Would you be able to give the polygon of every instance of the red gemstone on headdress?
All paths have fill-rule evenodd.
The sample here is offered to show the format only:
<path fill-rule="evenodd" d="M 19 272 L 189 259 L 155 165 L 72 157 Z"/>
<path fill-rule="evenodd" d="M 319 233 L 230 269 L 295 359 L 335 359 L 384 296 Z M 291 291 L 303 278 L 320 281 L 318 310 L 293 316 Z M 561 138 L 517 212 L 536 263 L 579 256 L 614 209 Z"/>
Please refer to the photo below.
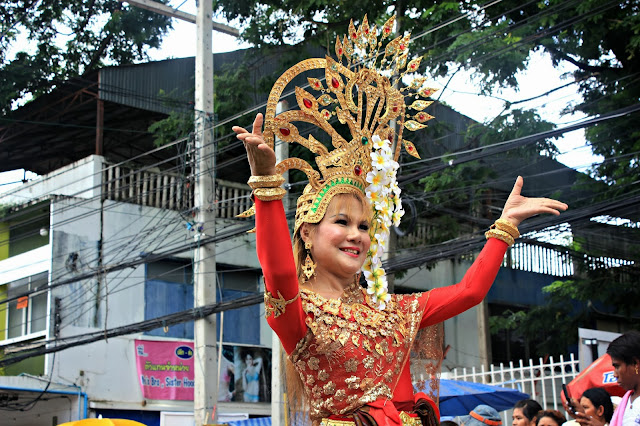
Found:
<path fill-rule="evenodd" d="M 331 83 L 333 87 L 337 89 L 338 87 L 339 89 L 340 84 L 338 80 L 334 77 L 332 77 L 332 79 Z"/>
<path fill-rule="evenodd" d="M 396 106 L 395 105 L 392 109 L 393 112 L 397 112 L 398 111 L 398 107 Z"/>
<path fill-rule="evenodd" d="M 316 88 L 317 87 L 321 87 L 321 83 L 318 81 L 316 82 L 315 83 Z"/>
<path fill-rule="evenodd" d="M 415 64 L 411 64 L 411 69 L 415 69 L 416 68 L 416 64 L 414 63 Z"/>
<path fill-rule="evenodd" d="M 341 48 L 338 49 L 338 54 L 341 55 L 343 54 L 343 49 Z"/>
<path fill-rule="evenodd" d="M 405 45 L 403 44 L 402 44 L 399 46 L 400 50 L 404 50 L 405 49 Z"/>
<path fill-rule="evenodd" d="M 352 33 L 352 38 L 355 39 L 357 38 L 357 33 L 353 32 L 355 33 Z"/>
<path fill-rule="evenodd" d="M 279 130 L 282 135 L 285 136 L 285 137 L 290 135 L 290 129 L 286 128 L 280 128 Z"/>
<path fill-rule="evenodd" d="M 305 98 L 304 97 L 303 102 L 306 108 L 310 108 L 312 107 L 312 103 L 310 99 Z"/>
<path fill-rule="evenodd" d="M 362 173 L 362 168 L 358 165 L 357 164 L 354 168 L 354 173 L 358 176 L 360 176 Z"/>
<path fill-rule="evenodd" d="M 391 28 L 387 27 L 383 30 L 387 33 L 390 33 L 391 32 Z"/>
<path fill-rule="evenodd" d="M 414 147 L 413 149 L 413 146 L 409 146 L 406 148 L 410 151 L 413 151 Z"/>

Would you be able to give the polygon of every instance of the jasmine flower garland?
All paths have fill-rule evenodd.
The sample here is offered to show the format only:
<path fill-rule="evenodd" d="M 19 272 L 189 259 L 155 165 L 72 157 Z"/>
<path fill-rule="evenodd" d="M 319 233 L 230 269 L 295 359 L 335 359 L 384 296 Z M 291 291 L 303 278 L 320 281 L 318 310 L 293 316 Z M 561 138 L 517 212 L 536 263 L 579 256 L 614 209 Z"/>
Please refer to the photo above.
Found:
<path fill-rule="evenodd" d="M 367 175 L 366 180 L 369 184 L 365 192 L 373 211 L 371 227 L 369 232 L 371 237 L 371 245 L 362 269 L 368 285 L 367 292 L 377 304 L 379 309 L 384 310 L 390 298 L 388 291 L 388 284 L 385 271 L 382 267 L 382 257 L 388 246 L 391 226 L 399 226 L 401 218 L 404 214 L 400 197 L 401 190 L 398 186 L 396 176 L 399 165 L 393 158 L 390 141 L 375 135 L 372 138 L 373 149 L 370 155 L 373 169 Z"/>

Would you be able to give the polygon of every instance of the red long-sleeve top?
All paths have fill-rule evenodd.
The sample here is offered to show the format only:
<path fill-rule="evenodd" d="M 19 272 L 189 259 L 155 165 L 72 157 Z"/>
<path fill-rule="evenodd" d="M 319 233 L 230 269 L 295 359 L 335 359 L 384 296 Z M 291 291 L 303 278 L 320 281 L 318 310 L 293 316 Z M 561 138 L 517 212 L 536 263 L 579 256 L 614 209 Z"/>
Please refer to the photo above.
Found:
<path fill-rule="evenodd" d="M 286 352 L 291 356 L 304 339 L 308 339 L 310 319 L 314 316 L 303 308 L 294 261 L 289 230 L 282 203 L 278 201 L 264 202 L 256 199 L 256 243 L 258 257 L 263 270 L 266 291 L 287 301 L 291 301 L 282 314 L 276 317 L 272 315 L 267 318 L 269 324 L 279 337 Z M 459 283 L 415 295 L 422 312 L 418 327 L 422 328 L 439 323 L 463 312 L 481 302 L 486 295 L 496 276 L 507 248 L 507 244 L 494 238 L 488 240 L 483 249 Z M 409 362 L 401 362 L 403 366 L 397 378 L 397 383 L 392 391 L 394 404 L 405 406 L 409 401 L 413 401 L 413 390 L 409 366 Z M 367 403 L 368 405 L 386 407 L 372 410 L 375 416 L 396 417 L 386 404 Z"/>

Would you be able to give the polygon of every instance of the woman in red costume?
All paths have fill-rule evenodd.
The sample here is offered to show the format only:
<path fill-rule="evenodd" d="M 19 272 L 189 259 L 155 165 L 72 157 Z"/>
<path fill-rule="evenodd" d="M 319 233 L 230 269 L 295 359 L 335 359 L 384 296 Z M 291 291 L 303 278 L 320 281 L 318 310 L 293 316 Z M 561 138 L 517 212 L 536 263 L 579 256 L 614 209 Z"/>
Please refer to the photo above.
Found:
<path fill-rule="evenodd" d="M 297 397 L 291 384 L 296 382 L 313 425 L 430 425 L 438 422 L 437 409 L 425 394 L 414 395 L 410 371 L 409 355 L 425 342 L 419 333 L 474 306 L 483 300 L 495 278 L 507 249 L 519 235 L 517 227 L 524 219 L 542 213 L 558 214 L 567 208 L 566 204 L 546 198 L 528 198 L 521 195 L 523 180 L 518 178 L 498 220 L 486 234 L 488 242 L 459 284 L 410 295 L 389 295 L 380 260 L 390 225 L 397 224 L 402 213 L 395 173 L 397 167 L 389 146 L 395 135 L 392 121 L 409 130 L 420 128 L 416 121 L 404 121 L 408 107 L 421 111 L 429 102 L 413 101 L 411 107 L 404 106 L 404 96 L 374 67 L 363 66 L 357 73 L 328 58 L 304 61 L 288 70 L 275 84 L 269 98 L 263 132 L 263 115 L 257 114 L 251 132 L 234 126 L 237 137 L 245 144 L 252 175 L 248 184 L 254 189 L 257 254 L 264 273 L 266 314 L 269 324 L 277 334 L 290 361 L 287 396 L 291 399 Z M 298 200 L 292 246 L 287 222 L 281 199 L 284 194 L 282 172 L 296 167 L 308 174 L 309 183 Z M 299 109 L 275 116 L 275 105 L 288 82 L 303 71 L 325 68 L 326 87 L 317 79 L 309 78 L 310 87 L 322 91 L 317 98 L 303 89 L 295 88 Z M 315 152 L 319 173 L 302 160 L 289 158 L 277 164 L 273 147 L 275 135 L 286 142 L 297 142 Z M 335 149 L 330 151 L 313 137 L 303 138 L 293 124 L 294 120 L 312 123 L 328 133 Z M 333 115 L 349 126 L 352 140 L 345 140 L 331 125 Z M 359 30 L 348 33 L 369 38 L 359 43 L 380 46 L 373 40 L 365 17 Z M 404 54 L 405 36 L 392 41 L 399 55 Z M 396 138 L 411 155 L 415 148 L 402 139 L 400 131 Z M 362 270 L 368 283 L 367 290 L 358 284 Z M 336 52 L 339 57 L 349 46 L 337 43 Z M 430 96 L 432 89 L 420 89 L 422 96 Z M 418 113 L 414 116 L 418 121 L 429 114 Z M 383 39 L 388 23 L 381 29 Z M 398 63 L 394 55 L 389 62 Z M 359 91 L 367 96 L 353 95 Z"/>

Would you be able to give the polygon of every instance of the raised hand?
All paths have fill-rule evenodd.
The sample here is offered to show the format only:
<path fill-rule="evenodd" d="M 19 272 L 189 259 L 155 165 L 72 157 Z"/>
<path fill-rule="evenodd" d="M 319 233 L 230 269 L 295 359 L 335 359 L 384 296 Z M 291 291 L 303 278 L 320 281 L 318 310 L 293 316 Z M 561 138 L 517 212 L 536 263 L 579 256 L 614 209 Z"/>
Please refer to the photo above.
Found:
<path fill-rule="evenodd" d="M 523 178 L 519 175 L 506 202 L 502 212 L 501 218 L 508 220 L 516 226 L 517 226 L 524 220 L 532 216 L 543 213 L 559 215 L 561 211 L 565 211 L 569 206 L 562 202 L 548 198 L 531 198 L 520 195 L 523 185 Z"/>
<path fill-rule="evenodd" d="M 263 120 L 263 115 L 258 113 L 253 123 L 252 133 L 243 128 L 238 126 L 233 126 L 232 129 L 236 134 L 238 139 L 243 141 L 246 150 L 252 176 L 263 176 L 275 174 L 276 155 L 273 149 L 266 144 L 263 138 L 262 130 Z"/>

